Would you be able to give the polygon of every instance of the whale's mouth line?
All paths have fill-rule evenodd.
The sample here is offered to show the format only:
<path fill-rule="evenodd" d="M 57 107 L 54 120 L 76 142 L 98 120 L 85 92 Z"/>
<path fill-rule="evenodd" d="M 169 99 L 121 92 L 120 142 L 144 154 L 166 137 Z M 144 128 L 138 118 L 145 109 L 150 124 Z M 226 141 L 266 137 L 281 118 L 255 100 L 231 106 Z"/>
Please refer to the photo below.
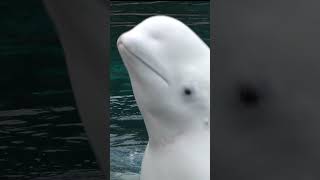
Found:
<path fill-rule="evenodd" d="M 125 43 L 120 42 L 116 45 L 120 46 L 118 45 L 122 45 L 124 50 L 126 51 L 133 56 L 148 68 L 152 71 L 159 77 L 168 85 L 169 85 L 169 81 L 158 71 L 156 69 L 146 62 L 141 58 L 129 50 L 124 44 Z"/>

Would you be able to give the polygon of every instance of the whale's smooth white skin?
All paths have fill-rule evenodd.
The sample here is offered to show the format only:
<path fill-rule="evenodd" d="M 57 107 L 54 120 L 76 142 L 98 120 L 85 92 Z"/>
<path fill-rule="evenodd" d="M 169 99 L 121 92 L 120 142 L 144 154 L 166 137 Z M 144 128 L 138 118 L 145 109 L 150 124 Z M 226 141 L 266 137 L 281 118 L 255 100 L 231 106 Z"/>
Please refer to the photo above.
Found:
<path fill-rule="evenodd" d="M 181 22 L 173 18 L 166 16 L 153 16 L 145 20 L 129 31 L 121 35 L 117 42 L 118 49 L 129 74 L 136 101 L 143 116 L 149 137 L 149 142 L 146 148 L 142 164 L 141 175 L 141 180 L 210 180 L 210 131 L 209 127 L 210 117 L 210 49 L 193 31 Z"/>

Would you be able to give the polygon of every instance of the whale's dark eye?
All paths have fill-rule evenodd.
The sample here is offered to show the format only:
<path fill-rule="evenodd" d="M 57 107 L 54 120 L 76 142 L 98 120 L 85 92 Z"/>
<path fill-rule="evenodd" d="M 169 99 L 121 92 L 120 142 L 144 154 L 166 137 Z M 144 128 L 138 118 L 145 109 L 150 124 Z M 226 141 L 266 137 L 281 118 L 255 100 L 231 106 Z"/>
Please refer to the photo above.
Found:
<path fill-rule="evenodd" d="M 189 88 L 184 88 L 184 94 L 188 96 L 189 96 L 193 93 L 191 89 Z"/>
<path fill-rule="evenodd" d="M 248 85 L 241 85 L 239 89 L 239 96 L 241 103 L 248 107 L 250 107 L 255 106 L 259 104 L 261 100 L 261 95 L 258 89 L 252 86 Z"/>

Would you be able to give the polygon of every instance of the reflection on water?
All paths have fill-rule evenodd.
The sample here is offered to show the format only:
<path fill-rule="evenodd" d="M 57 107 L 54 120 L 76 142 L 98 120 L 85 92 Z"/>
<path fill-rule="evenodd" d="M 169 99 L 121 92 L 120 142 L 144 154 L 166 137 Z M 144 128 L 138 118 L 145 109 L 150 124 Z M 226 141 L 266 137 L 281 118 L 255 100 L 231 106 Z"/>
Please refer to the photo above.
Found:
<path fill-rule="evenodd" d="M 111 62 L 112 66 L 111 73 L 111 97 L 110 101 L 111 111 L 111 142 L 110 146 L 111 150 L 110 154 L 111 162 L 111 180 L 124 179 L 137 179 L 137 174 L 139 174 L 143 154 L 148 138 L 142 117 L 135 102 L 127 72 L 121 61 L 120 57 L 116 48 L 116 40 L 122 33 L 130 29 L 146 18 L 153 15 L 162 14 L 174 17 L 185 23 L 190 27 L 209 45 L 210 39 L 209 16 L 209 1 L 184 1 L 178 1 L 174 2 L 170 1 L 138 2 L 132 2 L 113 1 L 112 5 L 111 28 Z"/>
<path fill-rule="evenodd" d="M 40 177 L 57 175 L 72 170 L 92 171 L 96 169 L 97 165 L 89 147 L 87 138 L 79 121 L 74 107 L 70 106 L 63 106 L 59 107 L 51 107 L 31 109 L 26 109 L 4 110 L 0 111 L 0 139 L 1 143 L 0 148 L 0 168 L 4 174 L 0 174 L 4 177 L 24 179 L 34 177 Z"/>
<path fill-rule="evenodd" d="M 144 149 L 147 142 L 147 136 L 145 128 L 144 123 L 135 103 L 133 95 L 124 95 L 122 96 L 112 96 L 110 99 L 111 104 L 110 104 L 112 115 L 112 122 L 110 126 L 111 133 L 110 136 L 110 145 L 111 175 L 111 179 L 119 179 L 119 178 L 129 174 L 135 174 L 139 172 Z"/>

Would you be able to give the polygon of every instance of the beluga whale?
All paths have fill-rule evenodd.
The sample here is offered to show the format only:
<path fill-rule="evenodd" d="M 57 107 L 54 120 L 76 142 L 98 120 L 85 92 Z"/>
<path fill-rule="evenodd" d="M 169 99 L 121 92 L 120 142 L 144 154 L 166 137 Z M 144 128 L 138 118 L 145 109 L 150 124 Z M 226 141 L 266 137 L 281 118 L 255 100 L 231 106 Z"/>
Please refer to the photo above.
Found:
<path fill-rule="evenodd" d="M 117 45 L 120 55 L 128 72 L 136 101 L 145 123 L 149 138 L 142 162 L 140 180 L 210 180 L 210 174 L 210 64 L 210 48 L 187 26 L 177 19 L 168 16 L 158 15 L 146 19 L 129 31 L 124 33 L 118 38 Z"/>

